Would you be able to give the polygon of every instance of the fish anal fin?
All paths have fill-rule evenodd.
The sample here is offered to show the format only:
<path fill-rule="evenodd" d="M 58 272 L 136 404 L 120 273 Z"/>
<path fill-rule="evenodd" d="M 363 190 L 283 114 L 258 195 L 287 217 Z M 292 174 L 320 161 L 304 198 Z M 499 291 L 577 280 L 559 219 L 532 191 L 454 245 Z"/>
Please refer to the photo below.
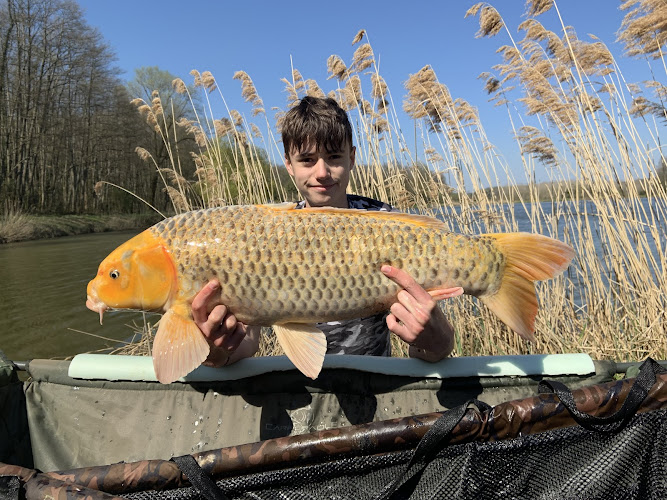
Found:
<path fill-rule="evenodd" d="M 154 369 L 158 381 L 165 384 L 173 382 L 186 375 L 203 363 L 209 354 L 210 348 L 204 336 L 192 319 L 176 312 L 170 308 L 162 317 L 154 340 L 152 352 Z"/>
<path fill-rule="evenodd" d="M 281 346 L 287 356 L 292 362 L 298 370 L 311 379 L 316 379 L 321 370 L 327 348 L 327 342 L 324 333 L 313 325 L 296 323 L 284 323 L 286 324 L 273 325 L 273 329 Z"/>

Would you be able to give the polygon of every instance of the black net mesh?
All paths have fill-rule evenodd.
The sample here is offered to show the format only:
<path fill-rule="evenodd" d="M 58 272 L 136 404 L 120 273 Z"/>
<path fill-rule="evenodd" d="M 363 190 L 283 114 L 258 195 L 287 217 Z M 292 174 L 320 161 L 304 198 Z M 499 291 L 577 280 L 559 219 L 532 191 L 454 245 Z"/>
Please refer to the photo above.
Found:
<path fill-rule="evenodd" d="M 419 472 L 394 493 L 393 498 L 429 498 L 494 499 L 498 498 L 575 499 L 667 499 L 667 410 L 658 410 L 637 415 L 622 430 L 612 433 L 601 433 L 578 427 L 570 427 L 498 442 L 476 442 L 442 447 L 426 464 L 414 463 Z M 227 497 L 249 499 L 375 499 L 398 477 L 405 471 L 413 452 L 409 450 L 379 455 L 350 457 L 313 465 L 269 471 L 222 479 L 216 483 Z M 203 498 L 196 489 L 190 487 L 176 490 L 143 492 L 123 495 L 129 499 L 194 499 Z"/>

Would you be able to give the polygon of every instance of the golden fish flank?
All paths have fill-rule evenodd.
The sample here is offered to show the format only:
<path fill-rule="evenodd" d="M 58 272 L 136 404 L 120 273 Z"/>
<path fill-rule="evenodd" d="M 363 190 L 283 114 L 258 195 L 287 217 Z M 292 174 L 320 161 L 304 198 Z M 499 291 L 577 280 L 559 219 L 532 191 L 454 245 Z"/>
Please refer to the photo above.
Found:
<path fill-rule="evenodd" d="M 99 274 L 88 286 L 88 306 L 101 314 L 109 307 L 166 310 L 155 339 L 153 354 L 157 378 L 162 382 L 172 382 L 198 366 L 208 356 L 208 345 L 191 318 L 190 303 L 198 291 L 214 276 L 221 282 L 220 299 L 244 324 L 272 326 L 287 355 L 303 373 L 313 378 L 319 373 L 327 346 L 324 334 L 314 326 L 317 322 L 366 316 L 386 309 L 395 299 L 399 287 L 378 270 L 385 263 L 406 270 L 438 300 L 438 290 L 461 285 L 468 294 L 478 296 L 499 318 L 523 337 L 532 339 L 537 305 L 533 281 L 550 278 L 567 267 L 574 253 L 571 248 L 558 240 L 524 233 L 492 234 L 472 237 L 448 232 L 442 222 L 425 216 L 328 208 L 295 210 L 293 204 L 225 207 L 185 213 L 161 222 L 117 248 L 100 266 Z"/>

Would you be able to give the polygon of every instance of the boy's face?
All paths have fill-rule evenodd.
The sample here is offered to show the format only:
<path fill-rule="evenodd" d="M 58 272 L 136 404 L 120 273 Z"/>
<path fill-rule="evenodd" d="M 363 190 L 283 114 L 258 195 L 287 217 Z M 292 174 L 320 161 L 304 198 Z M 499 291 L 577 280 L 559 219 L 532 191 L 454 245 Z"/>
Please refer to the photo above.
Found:
<path fill-rule="evenodd" d="M 354 164 L 355 154 L 355 148 L 347 144 L 343 145 L 340 150 L 328 153 L 319 148 L 314 144 L 305 144 L 298 149 L 293 149 L 285 159 L 286 168 L 294 180 L 298 190 L 305 200 L 307 207 L 319 207 L 328 206 L 342 208 L 348 208 L 346 192 L 349 181 L 350 172 Z"/>

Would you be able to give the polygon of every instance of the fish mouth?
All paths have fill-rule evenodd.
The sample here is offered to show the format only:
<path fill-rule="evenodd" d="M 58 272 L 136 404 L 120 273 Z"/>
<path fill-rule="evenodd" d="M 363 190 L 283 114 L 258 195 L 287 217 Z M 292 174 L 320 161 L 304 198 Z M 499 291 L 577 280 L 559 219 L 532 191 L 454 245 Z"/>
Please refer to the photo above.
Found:
<path fill-rule="evenodd" d="M 109 309 L 109 308 L 105 303 L 101 301 L 96 297 L 87 294 L 86 307 L 92 311 L 99 313 L 100 325 L 104 324 L 103 323 L 103 315 L 105 311 Z"/>

